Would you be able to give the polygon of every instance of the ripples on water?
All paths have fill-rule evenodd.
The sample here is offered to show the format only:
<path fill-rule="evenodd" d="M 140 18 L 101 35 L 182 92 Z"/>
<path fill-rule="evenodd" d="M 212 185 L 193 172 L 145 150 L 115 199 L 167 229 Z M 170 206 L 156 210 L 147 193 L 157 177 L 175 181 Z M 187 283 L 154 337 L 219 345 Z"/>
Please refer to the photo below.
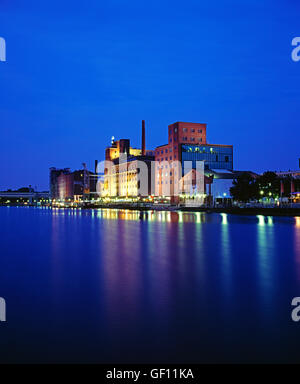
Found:
<path fill-rule="evenodd" d="M 153 362 L 297 361 L 300 357 L 296 340 L 300 335 L 300 325 L 292 322 L 290 318 L 292 297 L 300 296 L 300 218 L 294 218 L 175 212 L 145 212 L 118 210 L 77 210 L 18 208 L 0 208 L 1 229 L 0 284 L 0 295 L 6 298 L 8 305 L 8 321 L 0 330 L 3 346 L 0 356 L 3 361 Z"/>

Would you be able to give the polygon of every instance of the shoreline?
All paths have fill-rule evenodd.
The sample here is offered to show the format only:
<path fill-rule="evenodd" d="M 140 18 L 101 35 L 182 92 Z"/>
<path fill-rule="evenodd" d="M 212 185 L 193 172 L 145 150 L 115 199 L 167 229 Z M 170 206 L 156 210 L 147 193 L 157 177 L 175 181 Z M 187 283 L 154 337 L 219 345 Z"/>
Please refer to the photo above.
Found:
<path fill-rule="evenodd" d="M 96 209 L 117 209 L 121 210 L 148 211 L 154 211 L 161 212 L 159 211 L 174 212 L 201 212 L 209 214 L 214 213 L 222 213 L 235 215 L 252 216 L 262 215 L 263 216 L 272 216 L 295 217 L 300 217 L 300 208 L 292 208 L 288 207 L 282 208 L 283 207 L 268 208 L 246 207 L 248 208 L 230 207 L 219 208 L 211 207 L 186 207 L 164 206 L 157 206 L 153 207 L 145 206 L 138 206 L 123 204 L 113 204 L 98 205 L 90 204 L 85 206 L 79 207 L 64 206 L 60 207 L 50 206 L 39 206 L 42 208 L 47 207 L 51 209 L 81 209 L 85 210 Z M 38 207 L 35 205 L 17 205 L 19 204 L 4 205 L 0 204 L 0 207 Z"/>
<path fill-rule="evenodd" d="M 241 215 L 250 216 L 248 215 L 255 216 L 259 215 L 268 216 L 280 216 L 295 217 L 300 216 L 300 208 L 280 207 L 269 208 L 251 207 L 244 208 L 236 207 L 225 207 L 221 208 L 211 207 L 189 207 L 163 206 L 151 207 L 135 206 L 123 204 L 119 204 L 115 205 L 91 205 L 86 207 L 82 207 L 82 209 L 123 209 L 143 211 L 161 211 L 174 212 L 178 211 L 185 212 L 202 212 L 210 214 L 211 213 L 221 213 Z"/>
<path fill-rule="evenodd" d="M 210 208 L 200 209 L 202 208 L 197 209 L 193 208 L 192 210 L 188 207 L 184 207 L 180 210 L 187 212 L 191 211 L 196 212 L 217 213 L 221 213 L 238 215 L 249 216 L 255 216 L 259 215 L 266 216 L 277 216 L 296 217 L 300 216 L 300 209 L 294 208 L 236 208 L 238 207 L 230 208 Z"/>

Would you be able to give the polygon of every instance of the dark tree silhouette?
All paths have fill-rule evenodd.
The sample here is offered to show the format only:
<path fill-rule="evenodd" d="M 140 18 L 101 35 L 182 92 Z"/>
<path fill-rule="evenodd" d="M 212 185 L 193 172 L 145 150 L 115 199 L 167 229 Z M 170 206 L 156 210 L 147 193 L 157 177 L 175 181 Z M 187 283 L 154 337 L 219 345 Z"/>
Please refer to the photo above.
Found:
<path fill-rule="evenodd" d="M 277 175 L 276 173 L 267 171 L 269 172 L 266 172 L 262 175 L 257 178 L 256 183 L 257 181 L 259 192 L 260 190 L 261 197 L 265 196 L 266 197 L 279 197 L 280 195 L 280 179 Z"/>
<path fill-rule="evenodd" d="M 233 181 L 233 187 L 231 187 L 230 192 L 232 197 L 237 201 L 246 202 L 250 200 L 257 199 L 259 196 L 258 186 L 254 178 L 249 173 L 245 172 L 241 174 Z"/>

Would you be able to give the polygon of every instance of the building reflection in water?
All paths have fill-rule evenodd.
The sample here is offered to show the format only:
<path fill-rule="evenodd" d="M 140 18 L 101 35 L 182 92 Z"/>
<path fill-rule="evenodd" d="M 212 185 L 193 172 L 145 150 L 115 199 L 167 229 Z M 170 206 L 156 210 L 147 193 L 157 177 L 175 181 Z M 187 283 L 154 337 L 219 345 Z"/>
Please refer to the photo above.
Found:
<path fill-rule="evenodd" d="M 272 217 L 267 217 L 261 215 L 257 216 L 258 221 L 257 230 L 257 243 L 258 265 L 257 264 L 258 272 L 258 280 L 260 296 L 262 300 L 261 304 L 263 309 L 262 313 L 267 314 L 270 318 L 272 310 L 272 303 L 274 298 L 272 296 L 272 291 L 274 288 L 274 268 L 276 257 L 276 250 L 274 240 L 274 226 Z"/>
<path fill-rule="evenodd" d="M 195 254 L 196 256 L 194 272 L 194 278 L 198 283 L 198 288 L 199 301 L 203 301 L 203 302 L 207 301 L 207 289 L 206 291 L 207 277 L 206 270 L 207 264 L 205 248 L 205 241 L 204 226 L 202 225 L 205 221 L 206 213 L 195 212 L 194 215 L 196 223 L 194 236 L 195 240 Z"/>
<path fill-rule="evenodd" d="M 62 261 L 60 256 L 61 252 L 61 245 L 60 238 L 62 231 L 62 226 L 64 225 L 64 221 L 62 220 L 64 215 L 64 211 L 57 208 L 53 208 L 51 218 L 52 223 L 51 228 L 51 264 L 54 290 L 58 293 L 59 289 L 59 284 L 63 275 L 63 270 L 61 265 Z"/>
<path fill-rule="evenodd" d="M 221 270 L 221 275 L 223 279 L 223 291 L 227 302 L 232 299 L 232 259 L 231 261 L 232 253 L 231 244 L 229 236 L 229 232 L 228 215 L 223 213 L 221 215 L 222 220 L 221 225 L 221 253 L 222 257 L 221 259 L 222 263 Z"/>
<path fill-rule="evenodd" d="M 183 212 L 179 211 L 175 212 L 165 211 L 141 211 L 129 210 L 107 209 L 100 209 L 96 210 L 93 210 L 91 214 L 92 218 L 100 218 L 108 220 L 115 220 L 136 221 L 143 220 L 160 222 L 187 223 L 204 223 L 208 221 L 205 213 L 195 212 Z"/>
<path fill-rule="evenodd" d="M 147 271 L 148 281 L 150 288 L 148 298 L 149 305 L 153 310 L 152 314 L 154 322 L 162 320 L 166 325 L 170 320 L 172 299 L 171 300 L 174 280 L 176 273 L 177 256 L 176 251 L 170 254 L 171 245 L 169 241 L 173 241 L 175 248 L 177 239 L 169 225 L 162 225 L 156 222 L 156 217 L 160 223 L 167 223 L 171 221 L 172 219 L 176 221 L 177 217 L 173 215 L 171 217 L 170 212 L 160 212 L 152 215 L 152 221 L 147 226 L 146 230 L 148 235 L 147 248 Z M 173 257 L 171 261 L 173 268 L 168 267 L 170 262 L 169 257 Z"/>
<path fill-rule="evenodd" d="M 108 321 L 117 321 L 130 322 L 131 318 L 136 319 L 146 311 L 150 312 L 152 317 L 167 322 L 172 320 L 172 313 L 182 292 L 192 289 L 191 294 L 205 295 L 205 260 L 203 247 L 204 243 L 202 224 L 206 219 L 205 213 L 170 212 L 166 211 L 141 211 L 103 209 L 96 212 L 95 216 L 111 223 L 101 226 L 101 249 L 105 298 L 107 310 Z M 194 289 L 190 288 L 191 280 L 196 282 Z M 139 222 L 139 226 L 132 222 L 132 221 Z M 193 225 L 182 225 L 184 223 Z"/>
<path fill-rule="evenodd" d="M 222 224 L 226 226 L 228 225 L 228 215 L 223 213 L 221 214 L 222 220 Z"/>
<path fill-rule="evenodd" d="M 297 267 L 297 273 L 299 283 L 300 281 L 300 217 L 295 217 L 295 224 L 294 231 L 295 241 L 294 245 L 295 247 L 295 251 Z"/>
<path fill-rule="evenodd" d="M 62 241 L 61 237 L 66 227 L 66 221 L 75 217 L 90 216 L 93 222 L 88 229 L 99 234 L 94 236 L 98 241 L 99 262 L 98 266 L 100 281 L 103 286 L 103 300 L 108 318 L 113 321 L 128 321 L 132 318 L 138 319 L 139 313 L 152 309 L 151 314 L 167 321 L 176 303 L 176 293 L 187 291 L 204 301 L 207 289 L 212 287 L 211 277 L 216 278 L 214 289 L 219 289 L 224 299 L 224 305 L 232 301 L 234 293 L 233 268 L 233 244 L 230 237 L 231 230 L 230 216 L 226 214 L 217 215 L 198 212 L 143 211 L 110 209 L 88 210 L 70 210 L 52 209 L 52 246 L 53 260 L 57 281 L 66 272 L 59 258 L 64 250 L 59 248 Z M 253 229 L 256 234 L 257 266 L 258 290 L 263 306 L 269 308 L 272 304 L 272 291 L 274 283 L 274 269 L 276 265 L 276 251 L 274 243 L 274 222 L 272 217 L 257 216 L 257 225 Z M 300 218 L 295 218 L 296 256 L 300 254 Z M 213 264 L 209 255 L 213 252 L 219 255 L 219 263 Z M 212 270 L 218 271 L 219 279 L 210 275 Z M 76 243 L 76 227 L 74 223 L 73 239 Z M 205 223 L 212 223 L 215 227 L 211 226 L 201 225 Z M 300 255 L 298 260 L 300 274 Z M 210 236 L 213 228 L 214 236 Z M 146 304 L 148 309 L 144 309 Z"/>
<path fill-rule="evenodd" d="M 51 244 L 50 248 L 51 258 L 51 267 L 53 290 L 54 301 L 59 307 L 61 299 L 61 293 L 68 284 L 68 280 L 70 276 L 69 270 L 70 264 L 68 257 L 72 258 L 72 266 L 78 267 L 80 271 L 80 255 L 76 255 L 73 251 L 74 246 L 76 249 L 77 243 L 80 244 L 80 236 L 76 236 L 80 231 L 77 224 L 81 222 L 73 219 L 81 217 L 82 213 L 81 210 L 76 210 L 57 208 L 51 208 Z M 72 237 L 70 240 L 70 235 L 69 228 L 72 227 Z M 71 244 L 66 244 L 67 240 L 71 241 Z"/>
<path fill-rule="evenodd" d="M 139 212 L 131 211 L 102 210 L 102 218 L 106 220 L 111 220 L 110 224 L 101 226 L 101 249 L 102 263 L 101 267 L 103 270 L 104 298 L 106 311 L 107 321 L 115 323 L 115 326 L 124 326 L 132 321 L 133 318 L 137 318 L 137 314 L 141 312 L 142 299 L 141 298 L 143 273 L 142 272 L 142 261 L 140 257 L 142 253 L 141 244 L 141 228 L 135 225 L 132 229 L 131 220 L 138 220 Z"/>
<path fill-rule="evenodd" d="M 140 326 L 136 323 L 140 316 L 145 316 L 145 311 L 150 313 L 154 320 L 163 319 L 167 323 L 170 319 L 174 298 L 172 294 L 180 282 L 179 274 L 181 270 L 178 264 L 178 246 L 179 238 L 185 235 L 178 233 L 176 227 L 169 227 L 168 223 L 178 222 L 178 214 L 173 212 L 146 212 L 118 210 L 102 210 L 101 218 L 112 221 L 111 225 L 106 225 L 101 229 L 105 231 L 101 237 L 101 249 L 105 290 L 104 296 L 107 309 L 106 313 L 108 322 L 115 322 L 122 327 L 127 323 L 135 324 L 136 328 Z M 132 222 L 132 221 L 139 222 L 139 226 Z M 170 249 L 175 250 L 171 254 Z"/>
<path fill-rule="evenodd" d="M 198 212 L 170 211 L 145 211 L 104 209 L 94 210 L 72 210 L 52 209 L 52 247 L 51 251 L 55 302 L 64 307 L 61 292 L 75 292 L 83 301 L 86 294 L 90 295 L 90 303 L 95 313 L 92 318 L 98 320 L 102 330 L 107 329 L 110 337 L 126 337 L 135 334 L 137 338 L 142 334 L 147 334 L 147 329 L 163 338 L 170 326 L 175 330 L 183 324 L 188 328 L 198 330 L 198 324 L 209 326 L 212 317 L 223 322 L 224 327 L 244 310 L 244 292 L 257 316 L 264 322 L 274 319 L 277 283 L 281 263 L 287 261 L 280 257 L 285 246 L 279 242 L 277 234 L 285 233 L 287 226 L 279 223 L 277 218 L 263 216 L 241 217 L 224 214 L 210 214 Z M 292 219 L 293 249 L 294 276 L 300 281 L 300 218 Z M 217 300 L 218 308 L 214 307 Z"/>
<path fill-rule="evenodd" d="M 257 343 L 264 336 L 265 328 L 270 332 L 274 323 L 280 328 L 280 318 L 286 317 L 285 298 L 296 292 L 300 282 L 300 218 L 246 217 L 223 214 L 210 214 L 198 212 L 167 212 L 101 209 L 97 210 L 53 209 L 42 220 L 48 225 L 43 233 L 48 234 L 39 240 L 42 252 L 32 262 L 41 262 L 43 277 L 49 275 L 50 284 L 39 283 L 43 299 L 48 293 L 53 308 L 56 324 L 61 324 L 62 338 L 67 324 L 72 324 L 76 314 L 81 317 L 78 326 L 84 326 L 94 339 L 89 339 L 89 348 L 95 340 L 94 346 L 117 356 L 116 349 L 132 345 L 138 355 L 142 339 L 145 350 L 149 344 L 153 352 L 160 352 L 163 345 L 169 345 L 168 354 L 176 345 L 176 335 L 183 335 L 178 346 L 197 348 L 205 339 L 205 345 L 217 347 L 220 340 L 225 339 L 227 330 L 231 326 L 236 336 L 243 341 L 246 337 L 246 346 L 252 345 L 252 334 L 240 330 L 257 323 Z M 36 227 L 34 233 L 39 234 L 40 228 Z M 34 217 L 32 225 L 37 225 Z M 276 297 L 279 291 L 281 298 Z M 210 339 L 215 338 L 213 345 Z"/>

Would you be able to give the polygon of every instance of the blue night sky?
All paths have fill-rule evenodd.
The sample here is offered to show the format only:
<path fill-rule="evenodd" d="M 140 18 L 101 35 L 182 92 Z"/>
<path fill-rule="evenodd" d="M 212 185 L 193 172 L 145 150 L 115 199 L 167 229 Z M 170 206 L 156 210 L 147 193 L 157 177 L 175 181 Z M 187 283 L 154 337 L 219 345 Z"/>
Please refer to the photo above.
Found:
<path fill-rule="evenodd" d="M 0 0 L 0 36 L 5 38 L 7 46 L 7 62 L 0 62 L 0 127 L 1 131 L 0 152 L 0 189 L 21 187 L 31 184 L 41 189 L 48 189 L 48 170 L 50 166 L 80 168 L 83 161 L 92 169 L 95 159 L 103 160 L 105 146 L 109 144 L 112 134 L 117 138 L 130 138 L 133 146 L 140 146 L 141 119 L 146 119 L 148 149 L 167 142 L 167 125 L 177 121 L 208 123 L 208 139 L 210 143 L 234 145 L 235 169 L 256 171 L 298 169 L 299 147 L 300 62 L 291 61 L 292 39 L 300 34 L 300 5 L 298 0 L 277 0 L 162 1 L 56 1 L 47 2 L 35 0 L 22 1 Z"/>

